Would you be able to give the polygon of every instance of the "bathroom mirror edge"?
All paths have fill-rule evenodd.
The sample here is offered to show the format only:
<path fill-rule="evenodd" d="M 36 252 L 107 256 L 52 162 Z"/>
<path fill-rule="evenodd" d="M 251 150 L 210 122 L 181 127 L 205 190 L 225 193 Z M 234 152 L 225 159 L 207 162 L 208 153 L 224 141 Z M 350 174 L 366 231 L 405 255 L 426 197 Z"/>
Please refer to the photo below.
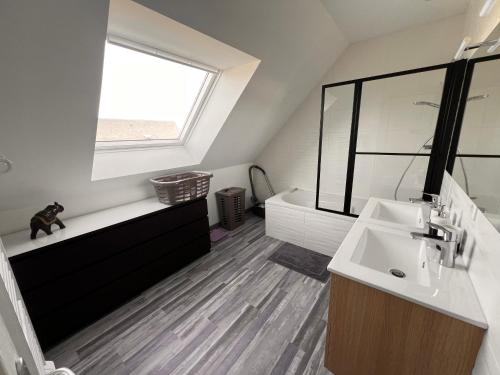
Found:
<path fill-rule="evenodd" d="M 449 151 L 446 170 L 493 226 L 500 232 L 500 195 L 498 188 L 500 184 L 500 112 L 496 109 L 500 107 L 500 50 L 493 51 L 488 47 L 480 47 L 468 61 L 460 101 L 457 112 L 452 142 Z M 500 35 L 500 24 L 495 29 L 485 40 L 497 39 Z"/>

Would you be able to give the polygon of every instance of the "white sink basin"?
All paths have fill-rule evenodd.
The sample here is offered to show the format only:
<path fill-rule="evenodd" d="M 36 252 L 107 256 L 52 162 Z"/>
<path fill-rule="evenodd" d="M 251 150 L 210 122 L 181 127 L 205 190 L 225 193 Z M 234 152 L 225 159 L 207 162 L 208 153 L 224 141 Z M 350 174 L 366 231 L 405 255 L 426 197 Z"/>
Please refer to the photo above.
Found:
<path fill-rule="evenodd" d="M 403 226 L 417 228 L 424 228 L 425 224 L 423 205 L 410 203 L 380 199 L 370 198 L 359 218 L 362 220 L 367 220 L 399 227 Z"/>
<path fill-rule="evenodd" d="M 436 259 L 437 250 L 430 248 L 423 240 L 411 240 L 410 235 L 411 227 L 400 227 L 378 224 L 369 221 L 357 220 L 339 248 L 328 266 L 328 271 L 427 307 L 486 329 L 487 325 L 470 279 L 460 257 L 456 259 L 456 268 L 441 267 Z"/>
<path fill-rule="evenodd" d="M 429 268 L 427 263 L 426 244 L 422 241 L 412 240 L 406 233 L 393 233 L 366 227 L 361 236 L 354 250 L 351 258 L 352 262 L 379 272 L 425 286 L 430 286 Z"/>

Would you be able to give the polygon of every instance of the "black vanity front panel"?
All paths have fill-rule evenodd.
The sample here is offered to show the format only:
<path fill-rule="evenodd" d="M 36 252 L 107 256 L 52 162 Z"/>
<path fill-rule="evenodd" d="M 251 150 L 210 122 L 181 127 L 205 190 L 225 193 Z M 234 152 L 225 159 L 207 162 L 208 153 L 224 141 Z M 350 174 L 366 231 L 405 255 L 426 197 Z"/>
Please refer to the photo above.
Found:
<path fill-rule="evenodd" d="M 46 283 L 40 287 L 24 293 L 23 296 L 26 304 L 30 306 L 30 314 L 32 319 L 39 317 L 75 300 L 139 268 L 175 251 L 179 248 L 206 234 L 206 229 L 209 220 L 205 217 L 175 230 L 135 246 L 112 257 L 59 279 Z"/>
<path fill-rule="evenodd" d="M 131 273 L 96 291 L 41 318 L 32 320 L 41 345 L 45 350 L 109 313 L 146 289 L 172 274 L 201 256 L 209 252 L 210 248 L 210 237 L 206 235 L 178 249 L 173 253 Z"/>
<path fill-rule="evenodd" d="M 190 262 L 210 251 L 209 222 L 208 223 L 206 198 L 171 207 L 87 234 L 11 258 L 11 263 L 36 332 L 43 348 L 48 348 L 111 311 L 147 288 L 180 269 Z"/>
<path fill-rule="evenodd" d="M 49 281 L 56 280 L 66 275 L 71 274 L 94 263 L 102 261 L 120 252 L 199 219 L 207 216 L 206 199 L 194 201 L 186 204 L 171 207 L 93 232 L 10 258 L 11 263 L 22 292 L 35 288 Z"/>

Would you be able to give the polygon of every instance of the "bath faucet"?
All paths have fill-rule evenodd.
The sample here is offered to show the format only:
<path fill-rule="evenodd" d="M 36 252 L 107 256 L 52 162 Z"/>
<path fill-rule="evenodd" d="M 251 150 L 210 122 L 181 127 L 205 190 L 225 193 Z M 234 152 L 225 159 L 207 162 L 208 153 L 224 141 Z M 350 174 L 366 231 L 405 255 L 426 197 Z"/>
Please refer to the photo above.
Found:
<path fill-rule="evenodd" d="M 431 197 L 432 199 L 431 201 L 427 201 L 421 198 L 409 198 L 410 203 L 419 203 L 428 205 L 432 207 L 433 208 L 437 208 L 441 207 L 441 198 L 439 194 L 434 194 L 423 192 L 423 196 L 424 195 Z"/>
<path fill-rule="evenodd" d="M 430 233 L 411 232 L 409 236 L 413 239 L 418 239 L 423 240 L 430 244 L 441 253 L 439 263 L 445 267 L 454 268 L 455 264 L 455 259 L 458 253 L 458 249 L 461 241 L 457 232 L 452 229 L 452 228 L 429 222 L 428 221 L 429 232 L 432 230 L 437 230 L 442 232 L 443 236 L 435 235 Z"/>
<path fill-rule="evenodd" d="M 423 195 L 429 196 L 433 199 L 431 201 L 427 201 L 423 199 L 419 198 L 409 198 L 410 203 L 419 203 L 429 208 L 424 213 L 428 218 L 428 220 L 430 220 L 432 212 L 436 211 L 438 216 L 441 216 L 443 213 L 445 205 L 443 205 L 441 199 L 440 195 L 423 192 Z"/>

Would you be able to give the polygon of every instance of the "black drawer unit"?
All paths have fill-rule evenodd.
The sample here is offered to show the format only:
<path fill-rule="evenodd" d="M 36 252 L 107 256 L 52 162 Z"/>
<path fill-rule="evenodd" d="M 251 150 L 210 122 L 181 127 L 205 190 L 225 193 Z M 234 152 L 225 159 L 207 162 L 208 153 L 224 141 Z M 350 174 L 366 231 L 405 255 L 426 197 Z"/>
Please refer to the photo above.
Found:
<path fill-rule="evenodd" d="M 46 349 L 105 315 L 154 284 L 210 251 L 209 228 L 206 199 L 199 199 L 194 201 L 170 207 L 111 226 L 9 258 L 35 329 L 43 349 Z"/>

